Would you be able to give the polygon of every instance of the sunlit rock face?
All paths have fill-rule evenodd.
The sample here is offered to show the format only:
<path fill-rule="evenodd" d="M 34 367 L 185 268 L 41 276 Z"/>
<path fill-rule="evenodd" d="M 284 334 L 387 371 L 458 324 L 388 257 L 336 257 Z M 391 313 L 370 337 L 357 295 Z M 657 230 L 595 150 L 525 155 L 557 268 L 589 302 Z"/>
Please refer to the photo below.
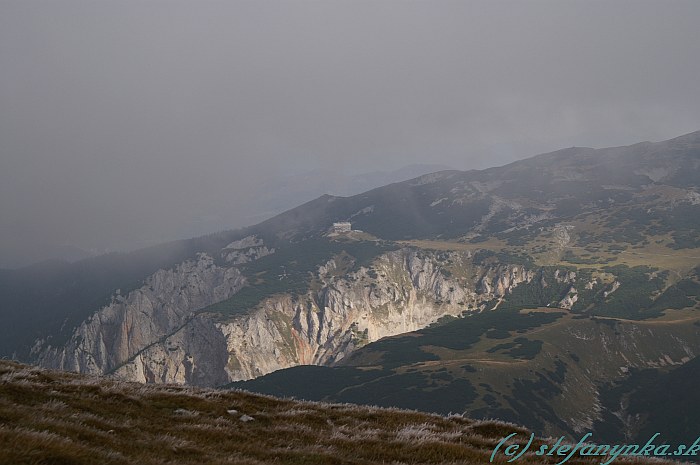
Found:
<path fill-rule="evenodd" d="M 458 316 L 464 312 L 483 309 L 486 301 L 504 296 L 520 283 L 532 281 L 534 273 L 520 266 L 502 265 L 487 266 L 475 265 L 469 252 L 434 253 L 406 248 L 379 255 L 370 268 L 362 267 L 350 273 L 339 273 L 339 262 L 334 258 L 318 268 L 315 278 L 317 285 L 302 295 L 279 294 L 268 298 L 247 313 L 223 319 L 217 314 L 197 312 L 210 305 L 230 298 L 246 284 L 246 278 L 234 267 L 217 266 L 211 256 L 200 254 L 197 260 L 185 262 L 170 270 L 161 270 L 148 278 L 143 286 L 123 296 L 116 294 L 112 302 L 79 326 L 64 347 L 41 347 L 39 362 L 42 366 L 93 374 L 109 374 L 127 380 L 149 383 L 174 383 L 212 386 L 256 377 L 281 369 L 302 364 L 331 365 L 357 348 L 382 338 L 423 328 L 447 315 Z M 233 250 L 250 261 L 273 252 L 258 238 L 249 237 L 221 249 L 224 261 Z M 444 271 L 446 260 L 455 274 Z"/>

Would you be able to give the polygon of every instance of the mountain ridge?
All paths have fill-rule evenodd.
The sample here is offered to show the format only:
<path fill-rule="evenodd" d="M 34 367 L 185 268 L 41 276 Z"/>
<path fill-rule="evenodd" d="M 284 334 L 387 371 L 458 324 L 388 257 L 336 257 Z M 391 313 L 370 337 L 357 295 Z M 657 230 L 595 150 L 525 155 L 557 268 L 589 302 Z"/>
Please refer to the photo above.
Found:
<path fill-rule="evenodd" d="M 626 362 L 605 352 L 610 380 L 625 383 L 634 368 L 666 371 L 695 357 L 699 326 L 691 324 L 698 307 L 700 228 L 700 131 L 668 141 L 605 149 L 566 149 L 483 171 L 441 171 L 348 197 L 323 196 L 249 228 L 169 244 L 132 255 L 85 260 L 41 280 L 31 274 L 0 273 L 0 301 L 13 326 L 5 326 L 4 354 L 21 353 L 24 360 L 47 366 L 154 383 L 179 383 L 211 386 L 258 377 L 295 365 L 318 364 L 349 374 L 345 393 L 354 389 L 355 401 L 372 402 L 370 393 L 385 389 L 441 390 L 446 407 L 514 419 L 542 433 L 572 433 L 601 419 L 605 410 L 586 416 L 563 393 L 575 377 L 588 391 L 580 405 L 601 405 L 602 379 L 583 374 L 557 334 L 542 323 L 531 328 L 519 310 L 541 322 L 558 312 L 562 330 L 602 335 L 626 357 Z M 498 395 L 471 381 L 474 372 L 455 361 L 467 355 L 491 366 L 508 366 L 505 377 L 520 373 L 520 384 L 501 385 L 492 380 L 485 381 Z M 657 336 L 617 336 L 616 324 L 636 334 L 650 324 L 668 328 Z M 379 390 L 365 392 L 352 386 L 358 378 Z M 332 231 L 332 224 L 350 221 L 351 231 Z M 669 325 L 667 320 L 688 313 L 687 324 Z M 232 284 L 220 292 L 221 280 L 207 277 L 230 276 Z M 422 408 L 417 394 L 406 407 Z M 432 345 L 418 344 L 420 333 L 425 341 L 437 337 Z M 548 335 L 544 340 L 529 334 L 530 329 Z M 574 356 L 591 364 L 578 347 Z M 508 329 L 508 319 L 525 327 Z M 633 351 L 636 346 L 648 346 L 648 353 Z M 462 393 L 469 398 L 451 404 Z M 523 409 L 531 400 L 537 408 Z"/>

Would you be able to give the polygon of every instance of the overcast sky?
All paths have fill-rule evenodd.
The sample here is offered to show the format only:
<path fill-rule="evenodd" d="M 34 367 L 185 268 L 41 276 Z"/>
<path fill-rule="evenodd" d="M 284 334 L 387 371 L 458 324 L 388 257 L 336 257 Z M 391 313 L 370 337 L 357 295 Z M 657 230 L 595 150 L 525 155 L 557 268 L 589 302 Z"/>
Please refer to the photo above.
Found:
<path fill-rule="evenodd" d="M 215 218 L 218 225 L 240 226 L 251 187 L 268 178 L 322 168 L 351 173 L 391 169 L 414 163 L 437 163 L 461 169 L 482 168 L 573 145 L 599 147 L 665 139 L 700 129 L 700 1 L 403 1 L 146 1 L 0 0 L 0 260 L 28 247 L 60 244 L 99 249 L 125 249 L 199 232 L 197 225 Z"/>

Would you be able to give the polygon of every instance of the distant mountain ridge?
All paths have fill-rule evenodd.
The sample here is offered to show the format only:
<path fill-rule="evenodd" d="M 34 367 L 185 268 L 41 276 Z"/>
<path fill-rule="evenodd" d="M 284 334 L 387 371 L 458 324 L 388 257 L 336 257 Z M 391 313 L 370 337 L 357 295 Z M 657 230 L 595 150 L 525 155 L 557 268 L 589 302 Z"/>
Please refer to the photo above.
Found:
<path fill-rule="evenodd" d="M 415 178 L 425 174 L 451 169 L 447 166 L 432 164 L 415 164 L 388 171 L 378 171 L 355 174 L 346 174 L 329 170 L 318 170 L 297 174 L 282 176 L 263 181 L 253 195 L 255 202 L 250 210 L 262 211 L 264 215 L 278 214 L 323 195 L 344 196 L 352 196 L 382 186 Z M 261 218 L 259 213 L 250 218 Z"/>
<path fill-rule="evenodd" d="M 219 215 L 210 215 L 200 220 L 203 224 L 197 226 L 196 231 L 212 232 L 231 229 L 231 225 L 248 225 L 257 223 L 323 195 L 350 196 L 381 186 L 414 178 L 427 173 L 448 169 L 446 166 L 433 164 L 412 164 L 394 170 L 374 171 L 355 174 L 347 174 L 331 170 L 318 170 L 296 174 L 278 176 L 261 181 L 239 201 L 245 205 L 236 218 L 223 218 Z M 15 269 L 51 260 L 73 262 L 103 254 L 94 250 L 86 250 L 70 245 L 46 244 L 34 244 L 25 250 L 12 250 L 11 256 L 7 256 L 7 251 L 0 251 L 0 269 Z M 180 231 L 177 235 L 187 237 L 188 233 Z M 134 249 L 125 245 L 125 250 Z M 150 241 L 145 244 L 154 243 Z"/>

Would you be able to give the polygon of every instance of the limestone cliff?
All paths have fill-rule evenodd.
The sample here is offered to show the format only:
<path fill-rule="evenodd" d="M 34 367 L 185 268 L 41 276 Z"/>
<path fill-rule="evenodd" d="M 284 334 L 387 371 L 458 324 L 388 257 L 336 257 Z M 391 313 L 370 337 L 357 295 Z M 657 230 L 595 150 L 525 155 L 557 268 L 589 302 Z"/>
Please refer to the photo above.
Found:
<path fill-rule="evenodd" d="M 161 270 L 148 278 L 143 286 L 123 296 L 117 293 L 109 304 L 79 326 L 65 346 L 57 347 L 39 343 L 36 349 L 40 366 L 94 374 L 110 374 L 126 380 L 154 383 L 176 383 L 213 386 L 256 377 L 281 369 L 303 364 L 331 365 L 359 347 L 382 338 L 423 328 L 447 315 L 457 316 L 466 311 L 482 310 L 486 301 L 504 296 L 520 283 L 532 281 L 535 273 L 518 265 L 476 264 L 470 252 L 441 252 L 404 248 L 379 255 L 370 266 L 355 266 L 353 257 L 341 253 L 319 267 L 310 279 L 308 290 L 300 294 L 277 294 L 267 298 L 246 313 L 223 319 L 221 314 L 201 312 L 206 307 L 230 298 L 245 285 L 246 279 L 231 262 L 251 261 L 272 253 L 259 238 L 252 236 L 230 244 L 222 250 L 221 257 L 230 264 L 220 267 L 210 255 L 199 254 L 197 260 L 187 261 L 170 270 Z M 228 260 L 233 252 L 239 253 L 237 260 Z"/>
<path fill-rule="evenodd" d="M 200 314 L 163 340 L 144 349 L 115 372 L 117 377 L 140 382 L 168 382 L 204 385 L 216 385 L 231 381 L 249 379 L 281 369 L 302 364 L 333 364 L 358 347 L 381 338 L 415 330 L 425 327 L 446 315 L 456 316 L 465 311 L 478 309 L 486 301 L 503 295 L 519 283 L 532 280 L 534 274 L 518 266 L 499 265 L 491 267 L 474 266 L 469 253 L 432 254 L 408 249 L 402 249 L 379 256 L 371 268 L 362 267 L 353 272 L 343 274 L 341 260 L 337 258 L 320 267 L 309 291 L 302 296 L 280 295 L 266 299 L 251 313 L 221 322 L 212 315 Z M 460 276 L 447 277 L 444 267 L 448 264 L 465 272 Z M 489 283 L 486 289 L 478 289 L 478 283 Z"/>
<path fill-rule="evenodd" d="M 245 284 L 245 279 L 237 269 L 217 266 L 211 256 L 199 254 L 196 260 L 186 261 L 169 270 L 160 270 L 148 278 L 143 286 L 123 297 L 119 292 L 114 296 L 111 303 L 97 312 L 77 328 L 68 342 L 62 347 L 43 347 L 40 342 L 35 348 L 39 355 L 39 364 L 46 367 L 95 374 L 108 373 L 140 352 L 186 324 L 192 317 L 195 311 L 214 303 L 230 297 Z"/>

